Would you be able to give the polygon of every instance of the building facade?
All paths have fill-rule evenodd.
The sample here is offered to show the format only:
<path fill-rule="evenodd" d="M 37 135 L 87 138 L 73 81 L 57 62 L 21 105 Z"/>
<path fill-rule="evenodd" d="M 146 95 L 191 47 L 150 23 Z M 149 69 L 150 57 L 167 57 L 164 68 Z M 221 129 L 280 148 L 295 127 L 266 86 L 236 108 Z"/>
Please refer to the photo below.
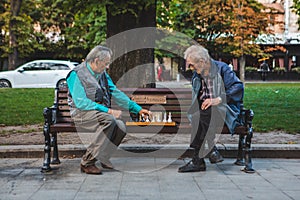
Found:
<path fill-rule="evenodd" d="M 291 7 L 293 4 L 293 0 L 257 0 L 269 9 L 266 10 L 266 12 L 271 14 L 269 15 L 270 19 L 274 21 L 274 25 L 270 25 L 270 29 L 274 32 L 274 36 L 268 38 L 267 42 L 261 43 L 264 47 L 274 47 L 274 49 L 281 47 L 280 50 L 276 50 L 269 52 L 272 56 L 268 61 L 270 66 L 273 68 L 280 68 L 289 71 L 294 67 L 300 66 L 300 36 L 299 25 L 297 24 L 298 18 L 295 12 L 292 11 Z"/>

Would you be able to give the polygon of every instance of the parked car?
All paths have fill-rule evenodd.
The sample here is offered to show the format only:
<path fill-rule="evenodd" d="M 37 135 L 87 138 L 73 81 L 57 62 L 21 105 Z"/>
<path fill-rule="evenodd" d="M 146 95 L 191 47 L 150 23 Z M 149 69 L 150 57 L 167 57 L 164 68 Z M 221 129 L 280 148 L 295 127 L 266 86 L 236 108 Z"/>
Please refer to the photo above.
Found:
<path fill-rule="evenodd" d="M 10 71 L 6 71 L 0 72 L 0 88 L 9 88 L 7 87 L 16 88 L 53 88 L 58 87 L 65 86 L 66 82 L 65 79 L 70 70 L 71 70 L 79 63 L 75 62 L 60 60 L 36 60 L 27 63 L 21 66 L 14 70 Z"/>

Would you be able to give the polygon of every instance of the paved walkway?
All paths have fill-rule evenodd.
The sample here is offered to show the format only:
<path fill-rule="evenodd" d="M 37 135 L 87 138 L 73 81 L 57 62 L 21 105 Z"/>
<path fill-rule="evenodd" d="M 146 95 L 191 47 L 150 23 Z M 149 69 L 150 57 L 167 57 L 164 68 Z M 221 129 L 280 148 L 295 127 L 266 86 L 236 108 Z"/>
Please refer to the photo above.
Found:
<path fill-rule="evenodd" d="M 224 163 L 214 164 L 207 163 L 207 172 L 183 173 L 177 173 L 178 167 L 184 164 L 184 160 L 179 160 L 173 161 L 166 158 L 127 158 L 113 158 L 112 161 L 117 170 L 113 171 L 104 170 L 103 176 L 81 174 L 79 167 L 80 159 L 64 159 L 60 165 L 55 168 L 52 173 L 44 174 L 40 172 L 41 159 L 0 159 L 0 199 L 6 200 L 13 199 L 27 200 L 54 199 L 60 199 L 64 200 L 69 199 L 90 199 L 139 200 L 147 199 L 151 200 L 168 199 L 176 200 L 189 199 L 228 199 L 232 200 L 239 199 L 280 200 L 291 199 L 295 200 L 300 199 L 300 159 L 255 159 L 256 174 L 247 174 L 239 170 L 241 167 L 233 165 L 234 159 L 225 159 Z"/>
<path fill-rule="evenodd" d="M 299 149 L 299 144 L 291 145 L 272 145 L 266 149 L 266 144 L 262 147 L 253 145 L 255 158 L 251 159 L 256 172 L 250 175 L 240 171 L 241 167 L 233 165 L 234 159 L 227 156 L 224 162 L 212 165 L 207 162 L 207 172 L 178 173 L 177 169 L 184 164 L 186 160 L 175 160 L 164 156 L 160 158 L 142 157 L 120 157 L 111 159 L 117 170 L 104 170 L 104 174 L 99 176 L 82 174 L 79 168 L 80 158 L 68 159 L 61 159 L 62 163 L 54 168 L 52 172 L 44 174 L 40 172 L 43 160 L 41 155 L 43 146 L 0 146 L 0 154 L 4 156 L 0 157 L 0 200 L 34 200 L 47 199 L 78 200 L 82 199 L 127 200 L 142 200 L 146 199 L 151 200 L 169 199 L 176 200 L 222 199 L 231 200 L 241 199 L 276 200 L 300 200 L 300 159 L 282 159 L 286 157 L 297 157 Z M 22 158 L 3 158 L 9 155 L 16 156 L 18 151 Z M 189 87 L 189 82 L 181 81 L 182 87 Z M 37 151 L 36 158 L 29 158 L 33 151 Z M 169 87 L 176 87 L 177 83 L 167 83 Z M 78 147 L 77 151 L 83 151 L 82 147 Z M 227 146 L 229 152 L 232 146 Z M 70 147 L 66 150 L 75 150 Z M 180 145 L 179 151 L 183 149 Z M 269 159 L 275 157 L 280 159 Z M 234 152 L 236 147 L 232 147 Z M 73 157 L 69 155 L 65 157 Z"/>

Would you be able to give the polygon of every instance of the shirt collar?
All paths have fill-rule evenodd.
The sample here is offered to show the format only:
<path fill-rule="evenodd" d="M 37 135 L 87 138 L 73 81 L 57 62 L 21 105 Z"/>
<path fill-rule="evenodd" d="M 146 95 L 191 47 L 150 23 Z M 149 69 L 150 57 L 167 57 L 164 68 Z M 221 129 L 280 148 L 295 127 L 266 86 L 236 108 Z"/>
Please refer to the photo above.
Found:
<path fill-rule="evenodd" d="M 91 68 L 90 64 L 87 62 L 86 67 L 87 65 L 87 68 L 94 77 L 96 75 L 92 69 Z"/>
<path fill-rule="evenodd" d="M 101 74 L 106 72 L 106 70 L 105 70 L 101 73 L 100 74 L 96 74 L 91 68 L 90 64 L 87 62 L 87 65 L 86 63 L 87 68 L 94 77 L 98 78 Z"/>

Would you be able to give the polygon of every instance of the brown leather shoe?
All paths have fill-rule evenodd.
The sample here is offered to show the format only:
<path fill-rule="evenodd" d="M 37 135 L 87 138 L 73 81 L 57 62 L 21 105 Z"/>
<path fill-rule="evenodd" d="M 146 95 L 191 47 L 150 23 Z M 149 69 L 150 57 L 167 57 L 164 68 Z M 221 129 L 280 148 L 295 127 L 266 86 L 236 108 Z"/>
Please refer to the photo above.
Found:
<path fill-rule="evenodd" d="M 110 163 L 106 163 L 106 164 L 101 162 L 101 166 L 106 169 L 114 169 L 113 165 Z"/>
<path fill-rule="evenodd" d="M 108 157 L 102 157 L 101 159 L 100 157 L 101 166 L 106 169 L 114 169 L 113 165 L 110 161 Z"/>
<path fill-rule="evenodd" d="M 102 174 L 102 173 L 101 169 L 98 168 L 94 165 L 86 166 L 80 165 L 81 167 L 81 172 L 83 172 L 87 174 Z"/>

